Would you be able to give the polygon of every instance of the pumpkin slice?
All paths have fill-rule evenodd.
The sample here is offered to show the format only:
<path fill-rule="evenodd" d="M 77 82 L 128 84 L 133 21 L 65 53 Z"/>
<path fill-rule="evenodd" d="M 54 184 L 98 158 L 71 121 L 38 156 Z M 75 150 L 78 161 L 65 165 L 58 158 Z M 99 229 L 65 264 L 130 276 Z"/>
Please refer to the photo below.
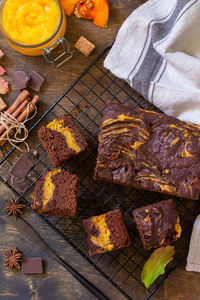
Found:
<path fill-rule="evenodd" d="M 65 14 L 69 16 L 73 14 L 77 1 L 78 0 L 61 0 L 61 4 L 64 10 Z"/>
<path fill-rule="evenodd" d="M 103 28 L 107 27 L 107 25 L 109 14 L 109 6 L 107 0 L 61 0 L 61 3 L 64 9 L 66 15 L 71 15 L 74 11 L 74 13 L 78 18 L 93 19 L 93 23 L 98 26 Z"/>
<path fill-rule="evenodd" d="M 107 0 L 101 1 L 103 0 L 99 1 L 98 6 L 96 6 L 96 13 L 93 19 L 93 23 L 98 26 L 104 28 L 106 28 L 108 23 L 109 11 L 109 6 Z"/>

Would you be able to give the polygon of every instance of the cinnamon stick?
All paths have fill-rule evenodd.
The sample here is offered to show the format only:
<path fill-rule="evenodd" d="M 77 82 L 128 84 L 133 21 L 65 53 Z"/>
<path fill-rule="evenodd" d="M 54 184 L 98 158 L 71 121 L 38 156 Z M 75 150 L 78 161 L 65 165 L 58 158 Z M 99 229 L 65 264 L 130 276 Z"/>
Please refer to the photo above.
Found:
<path fill-rule="evenodd" d="M 17 119 L 17 120 L 19 123 L 24 121 L 26 117 L 28 112 L 28 108 L 26 108 L 26 110 L 21 113 Z M 30 103 L 36 104 L 38 102 L 39 98 L 39 96 L 37 95 L 35 95 Z M 32 105 L 30 105 L 29 108 L 29 114 L 31 114 L 35 109 L 36 108 Z"/>
<path fill-rule="evenodd" d="M 25 110 L 28 103 L 28 101 L 26 100 L 13 112 L 12 116 L 16 119 L 24 110 L 24 108 Z M 4 127 L 1 129 L 0 130 L 0 134 L 1 134 L 7 129 L 3 126 L 0 126 L 0 127 Z M 6 125 L 10 124 L 8 123 L 10 122 L 5 122 Z"/>
<path fill-rule="evenodd" d="M 20 105 L 24 102 L 29 95 L 29 92 L 26 90 L 24 90 L 17 98 L 14 102 L 6 111 L 8 113 L 12 115 L 14 112 L 14 111 L 18 109 Z M 0 135 L 5 129 L 6 128 L 2 125 L 0 125 Z"/>
<path fill-rule="evenodd" d="M 22 104 L 16 109 L 12 115 L 15 119 L 16 118 L 23 112 L 26 107 L 28 103 L 28 100 L 24 100 L 26 101 L 22 102 Z"/>
<path fill-rule="evenodd" d="M 17 119 L 18 123 L 23 122 L 27 116 L 28 110 L 28 108 L 26 108 L 18 117 Z M 31 102 L 30 103 L 36 104 L 38 102 L 39 98 L 39 96 L 35 95 Z M 29 108 L 29 114 L 31 114 L 35 109 L 36 108 L 32 105 L 30 105 Z M 0 139 L 3 138 L 5 138 L 7 135 L 7 129 L 0 137 Z M 3 140 L 0 144 L 0 147 L 2 147 L 6 144 L 7 140 Z"/>
<path fill-rule="evenodd" d="M 29 95 L 26 99 L 27 99 L 30 103 L 32 99 Z"/>
<path fill-rule="evenodd" d="M 14 102 L 6 111 L 7 112 L 10 114 L 12 114 L 19 106 L 29 95 L 30 94 L 27 90 L 23 90 L 21 93 Z"/>
<path fill-rule="evenodd" d="M 29 95 L 26 100 L 29 102 L 33 101 L 32 100 L 32 99 Z M 26 107 L 24 107 L 24 109 L 20 112 L 24 112 L 26 109 Z"/>

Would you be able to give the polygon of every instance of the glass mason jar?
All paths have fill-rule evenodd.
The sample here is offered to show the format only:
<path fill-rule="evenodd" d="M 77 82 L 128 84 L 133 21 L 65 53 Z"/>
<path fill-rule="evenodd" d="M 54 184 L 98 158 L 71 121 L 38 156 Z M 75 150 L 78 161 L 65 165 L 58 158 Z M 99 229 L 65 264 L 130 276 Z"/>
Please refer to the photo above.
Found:
<path fill-rule="evenodd" d="M 64 62 L 72 57 L 72 54 L 70 50 L 69 44 L 64 37 L 66 30 L 66 17 L 63 10 L 59 0 L 53 0 L 55 3 L 58 10 L 58 18 L 57 27 L 55 27 L 55 31 L 45 40 L 39 43 L 21 43 L 17 41 L 5 30 L 4 25 L 3 18 L 7 18 L 4 14 L 6 10 L 6 6 L 10 0 L 0 0 L 0 30 L 2 34 L 10 45 L 13 48 L 17 51 L 25 55 L 36 56 L 43 55 L 47 61 L 53 65 L 54 67 L 58 67 L 64 63 Z M 53 58 L 52 51 L 58 46 L 62 47 L 63 52 L 57 57 Z M 39 4 L 40 0 L 38 0 Z M 37 15 L 36 18 L 37 20 Z M 30 21 L 31 23 L 31 18 Z"/>

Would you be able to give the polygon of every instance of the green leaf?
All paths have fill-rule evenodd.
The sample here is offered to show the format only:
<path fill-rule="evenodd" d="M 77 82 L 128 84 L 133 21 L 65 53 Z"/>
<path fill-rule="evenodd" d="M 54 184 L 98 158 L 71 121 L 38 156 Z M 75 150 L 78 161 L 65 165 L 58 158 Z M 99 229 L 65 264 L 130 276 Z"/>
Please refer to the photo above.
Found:
<path fill-rule="evenodd" d="M 175 253 L 174 246 L 165 246 L 167 247 L 162 247 L 157 249 L 153 252 L 148 260 L 145 264 L 142 272 L 141 279 L 147 289 L 155 280 L 156 280 L 158 276 L 164 274 L 165 270 L 165 266 L 171 261 L 173 260 L 173 257 Z"/>

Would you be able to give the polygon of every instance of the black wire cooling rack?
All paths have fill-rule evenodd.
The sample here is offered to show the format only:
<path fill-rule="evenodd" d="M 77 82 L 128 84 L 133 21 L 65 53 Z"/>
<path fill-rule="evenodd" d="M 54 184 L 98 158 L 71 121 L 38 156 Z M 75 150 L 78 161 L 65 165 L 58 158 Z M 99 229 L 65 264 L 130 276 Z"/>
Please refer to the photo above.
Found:
<path fill-rule="evenodd" d="M 70 114 L 83 129 L 87 137 L 88 145 L 87 150 L 74 159 L 68 161 L 61 167 L 77 174 L 80 179 L 80 189 L 78 203 L 78 210 L 74 219 L 50 217 L 41 216 L 53 229 L 95 268 L 125 296 L 129 299 L 147 299 L 151 297 L 160 286 L 171 271 L 175 269 L 178 264 L 183 261 L 187 253 L 192 225 L 198 210 L 199 205 L 197 201 L 192 201 L 179 198 L 174 198 L 176 202 L 180 217 L 180 220 L 183 231 L 181 238 L 175 244 L 176 252 L 175 259 L 167 268 L 165 275 L 161 276 L 147 289 L 140 280 L 143 266 L 150 254 L 149 252 L 145 252 L 138 234 L 132 214 L 133 209 L 154 202 L 170 198 L 168 196 L 157 193 L 149 192 L 96 181 L 92 180 L 97 153 L 99 127 L 101 122 L 106 101 L 116 101 L 134 107 L 139 107 L 154 110 L 156 108 L 152 106 L 133 90 L 129 87 L 127 83 L 117 78 L 108 71 L 103 68 L 103 61 L 109 49 L 107 47 L 65 92 L 44 114 L 34 125 L 30 130 L 29 140 L 29 144 L 33 145 L 32 151 L 27 155 L 34 164 L 26 179 L 29 187 L 25 193 L 21 194 L 12 186 L 10 181 L 9 170 L 17 159 L 20 153 L 16 148 L 12 148 L 0 162 L 0 180 L 13 192 L 30 206 L 30 197 L 35 183 L 45 171 L 53 166 L 37 137 L 37 131 L 42 123 L 46 124 L 50 121 L 64 114 Z M 86 235 L 83 230 L 82 220 L 95 215 L 97 215 L 120 207 L 124 215 L 125 221 L 128 227 L 132 242 L 132 246 L 120 250 L 92 257 L 89 257 L 86 239 Z M 39 157 L 35 157 L 33 153 L 36 149 L 39 153 Z"/>

